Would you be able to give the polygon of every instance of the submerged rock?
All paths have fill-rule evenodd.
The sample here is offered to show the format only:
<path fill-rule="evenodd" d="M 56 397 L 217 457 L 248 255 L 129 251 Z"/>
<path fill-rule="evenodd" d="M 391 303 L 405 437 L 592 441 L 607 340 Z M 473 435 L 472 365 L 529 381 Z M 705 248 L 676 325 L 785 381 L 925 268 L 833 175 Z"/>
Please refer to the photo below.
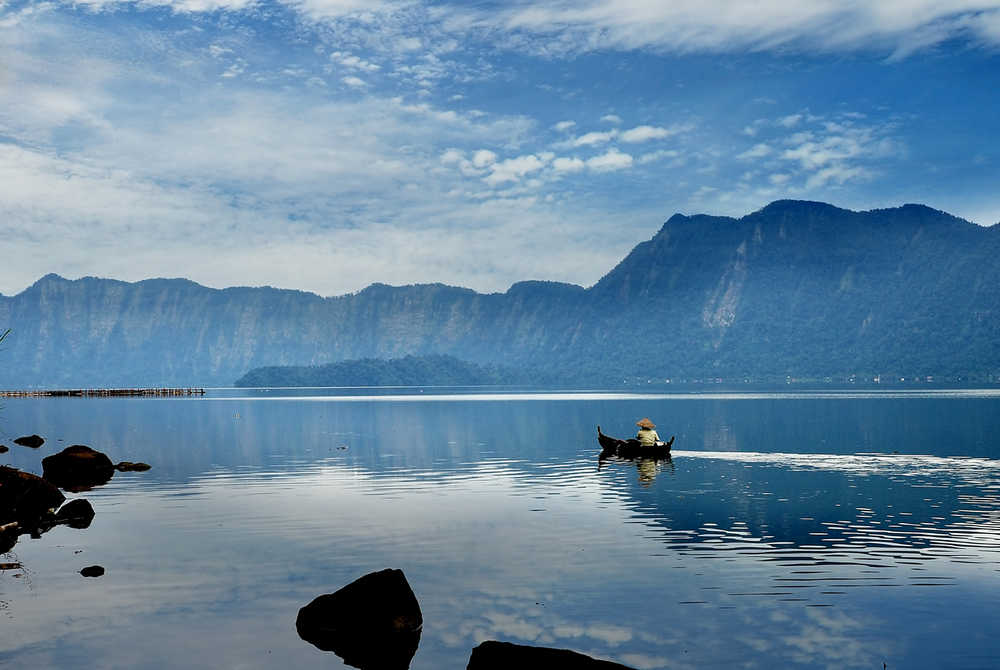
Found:
<path fill-rule="evenodd" d="M 43 438 L 36 434 L 20 437 L 15 439 L 14 442 L 19 445 L 31 448 L 39 448 L 45 441 Z"/>
<path fill-rule="evenodd" d="M 36 475 L 6 466 L 0 466 L 0 524 L 15 521 L 24 522 L 37 522 L 63 503 L 65 496 L 51 483 Z"/>
<path fill-rule="evenodd" d="M 136 471 L 146 471 L 152 468 L 150 465 L 142 462 L 136 462 L 122 461 L 115 465 L 115 469 L 121 472 Z"/>
<path fill-rule="evenodd" d="M 105 570 L 103 566 L 97 565 L 87 566 L 80 570 L 80 574 L 85 577 L 99 577 L 105 575 Z"/>
<path fill-rule="evenodd" d="M 466 670 L 509 670 L 517 668 L 530 669 L 605 670 L 633 670 L 627 666 L 608 661 L 599 660 L 570 650 L 528 646 L 496 641 L 487 641 L 474 648 Z"/>
<path fill-rule="evenodd" d="M 335 652 L 347 664 L 363 670 L 407 670 L 418 646 L 422 624 L 422 615 L 417 600 L 401 570 L 387 569 L 365 575 L 332 594 L 321 595 L 299 610 L 295 626 L 301 638 L 323 650 Z"/>
<path fill-rule="evenodd" d="M 110 459 L 104 454 L 84 445 L 73 445 L 56 454 L 47 457 L 42 460 L 44 478 L 64 489 L 71 491 L 79 491 L 107 483 L 113 476 L 115 469 Z"/>

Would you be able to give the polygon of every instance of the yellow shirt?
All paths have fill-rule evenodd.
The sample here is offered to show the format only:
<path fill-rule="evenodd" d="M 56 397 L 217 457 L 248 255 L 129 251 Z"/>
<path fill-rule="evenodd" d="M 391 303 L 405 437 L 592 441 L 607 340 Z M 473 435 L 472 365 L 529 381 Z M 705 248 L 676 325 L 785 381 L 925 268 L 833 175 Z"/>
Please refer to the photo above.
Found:
<path fill-rule="evenodd" d="M 660 439 L 656 431 L 652 429 L 640 428 L 636 436 L 639 441 L 641 446 L 654 446 L 656 442 L 660 440 Z"/>

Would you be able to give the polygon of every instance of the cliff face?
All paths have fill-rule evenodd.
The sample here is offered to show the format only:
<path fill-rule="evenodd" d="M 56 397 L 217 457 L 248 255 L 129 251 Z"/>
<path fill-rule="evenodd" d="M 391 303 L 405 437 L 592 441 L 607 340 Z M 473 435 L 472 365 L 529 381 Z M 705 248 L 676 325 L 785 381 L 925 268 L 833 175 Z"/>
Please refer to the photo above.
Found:
<path fill-rule="evenodd" d="M 628 375 L 669 376 L 820 375 L 856 372 L 924 374 L 1000 372 L 1000 225 L 986 229 L 920 205 L 855 213 L 820 203 L 779 201 L 743 218 L 674 215 L 651 240 L 641 244 L 591 289 L 548 282 L 522 282 L 503 294 L 481 294 L 440 284 L 396 287 L 375 284 L 354 295 L 324 298 L 309 293 L 262 288 L 209 289 L 183 279 L 156 279 L 133 283 L 91 278 L 69 281 L 51 274 L 16 296 L 0 298 L 0 325 L 15 329 L 2 351 L 0 386 L 228 385 L 251 368 L 278 365 L 316 365 L 348 359 L 446 353 L 473 362 L 563 370 L 569 379 L 615 380 Z"/>

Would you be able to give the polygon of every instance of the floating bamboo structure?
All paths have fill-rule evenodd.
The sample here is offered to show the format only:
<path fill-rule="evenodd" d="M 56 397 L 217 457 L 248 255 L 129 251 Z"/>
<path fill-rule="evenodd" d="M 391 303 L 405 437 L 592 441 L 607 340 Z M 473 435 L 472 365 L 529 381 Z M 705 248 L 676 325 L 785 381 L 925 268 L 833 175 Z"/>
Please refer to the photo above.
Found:
<path fill-rule="evenodd" d="M 84 389 L 62 390 L 16 390 L 0 391 L 0 397 L 120 397 L 124 396 L 143 397 L 167 397 L 201 395 L 205 394 L 205 388 L 130 388 L 128 389 Z"/>

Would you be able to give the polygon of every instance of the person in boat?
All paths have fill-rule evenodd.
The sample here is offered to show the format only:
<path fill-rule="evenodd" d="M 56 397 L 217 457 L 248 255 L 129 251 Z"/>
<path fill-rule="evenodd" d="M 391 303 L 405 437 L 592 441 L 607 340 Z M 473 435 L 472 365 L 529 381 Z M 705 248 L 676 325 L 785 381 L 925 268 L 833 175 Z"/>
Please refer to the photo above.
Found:
<path fill-rule="evenodd" d="M 639 442 L 640 446 L 647 447 L 662 445 L 664 444 L 655 430 L 655 426 L 649 418 L 644 418 L 636 423 L 639 428 L 636 438 Z"/>

